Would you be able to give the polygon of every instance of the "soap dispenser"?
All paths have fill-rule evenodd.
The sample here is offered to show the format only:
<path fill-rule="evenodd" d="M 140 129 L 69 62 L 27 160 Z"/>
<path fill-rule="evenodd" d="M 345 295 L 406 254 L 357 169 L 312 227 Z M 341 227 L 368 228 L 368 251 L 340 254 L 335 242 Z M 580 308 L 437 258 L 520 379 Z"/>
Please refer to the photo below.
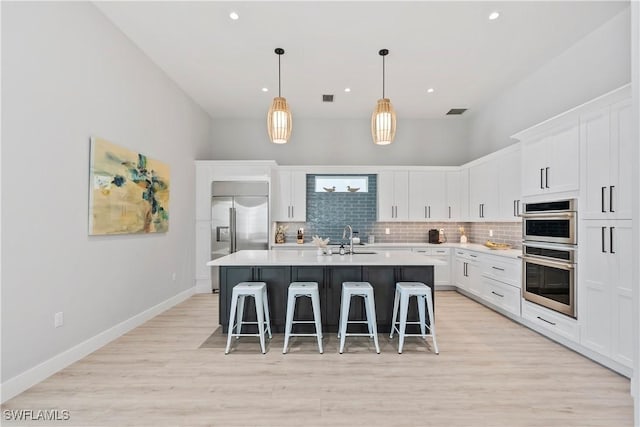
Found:
<path fill-rule="evenodd" d="M 339 250 L 339 254 L 341 255 L 345 255 L 345 249 L 343 244 L 341 244 Z"/>

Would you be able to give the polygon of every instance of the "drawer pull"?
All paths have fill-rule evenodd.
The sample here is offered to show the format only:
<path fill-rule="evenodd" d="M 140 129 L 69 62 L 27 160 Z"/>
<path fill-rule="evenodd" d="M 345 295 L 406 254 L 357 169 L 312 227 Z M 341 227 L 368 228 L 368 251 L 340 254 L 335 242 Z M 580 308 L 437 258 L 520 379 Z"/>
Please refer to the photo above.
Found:
<path fill-rule="evenodd" d="M 556 323 L 549 321 L 539 316 L 537 316 L 537 318 L 545 322 L 554 326 L 556 325 Z"/>
<path fill-rule="evenodd" d="M 470 254 L 470 257 L 477 258 L 477 255 Z"/>
<path fill-rule="evenodd" d="M 498 293 L 497 293 L 494 291 L 491 292 L 491 293 L 502 298 L 504 298 L 504 295 L 502 295 Z"/>
<path fill-rule="evenodd" d="M 497 270 L 502 271 L 504 272 L 505 270 L 504 268 L 500 268 L 495 266 L 492 266 L 492 270 L 493 269 Z"/>

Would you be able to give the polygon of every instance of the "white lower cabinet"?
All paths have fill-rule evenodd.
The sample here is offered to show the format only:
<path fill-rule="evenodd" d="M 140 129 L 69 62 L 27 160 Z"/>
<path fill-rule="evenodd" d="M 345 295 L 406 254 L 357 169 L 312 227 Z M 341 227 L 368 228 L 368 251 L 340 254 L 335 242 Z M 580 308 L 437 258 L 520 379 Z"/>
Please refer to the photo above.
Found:
<path fill-rule="evenodd" d="M 521 296 L 520 288 L 506 284 L 490 278 L 484 277 L 482 279 L 484 292 L 483 297 L 484 299 L 498 308 L 504 310 L 517 316 L 520 316 L 521 312 L 520 308 Z"/>
<path fill-rule="evenodd" d="M 438 265 L 434 267 L 434 282 L 436 289 L 444 287 L 448 287 L 452 285 L 451 280 L 451 263 L 450 261 L 451 249 L 444 247 L 442 248 L 413 248 L 412 251 L 422 253 L 432 258 L 445 262 L 447 265 Z"/>
<path fill-rule="evenodd" d="M 455 249 L 455 270 L 454 277 L 456 286 L 466 291 L 479 297 L 482 295 L 482 284 L 480 274 L 480 267 L 478 264 L 479 255 L 471 251 Z"/>
<path fill-rule="evenodd" d="M 633 326 L 632 273 L 633 267 L 631 220 L 611 221 L 588 220 L 583 222 L 582 237 L 584 251 L 582 261 L 579 265 L 579 278 L 578 293 L 579 297 L 578 316 L 582 325 L 581 344 L 590 349 L 628 367 L 633 366 Z"/>
<path fill-rule="evenodd" d="M 579 342 L 580 330 L 579 326 L 576 320 L 567 316 L 558 313 L 527 301 L 522 301 L 522 318 L 532 323 L 536 326 L 559 336 L 570 340 L 574 342 Z"/>

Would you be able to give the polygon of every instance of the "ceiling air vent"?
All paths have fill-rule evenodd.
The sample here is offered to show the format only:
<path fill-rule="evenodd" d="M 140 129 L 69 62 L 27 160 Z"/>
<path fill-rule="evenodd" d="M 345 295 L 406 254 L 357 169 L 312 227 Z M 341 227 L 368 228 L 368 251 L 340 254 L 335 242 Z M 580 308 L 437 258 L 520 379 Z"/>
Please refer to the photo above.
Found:
<path fill-rule="evenodd" d="M 325 102 L 332 103 L 334 98 L 334 95 L 325 94 L 321 96 L 324 103 Z"/>
<path fill-rule="evenodd" d="M 464 108 L 452 108 L 454 109 L 450 109 L 446 114 L 447 115 L 462 115 L 468 109 Z"/>

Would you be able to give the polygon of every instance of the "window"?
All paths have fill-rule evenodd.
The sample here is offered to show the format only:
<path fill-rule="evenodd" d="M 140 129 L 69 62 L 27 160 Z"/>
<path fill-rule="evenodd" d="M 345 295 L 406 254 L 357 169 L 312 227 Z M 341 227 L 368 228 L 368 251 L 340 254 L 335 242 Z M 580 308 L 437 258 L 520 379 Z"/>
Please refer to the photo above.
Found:
<path fill-rule="evenodd" d="M 339 193 L 352 192 L 364 193 L 368 192 L 368 177 L 360 175 L 342 175 L 338 176 L 334 175 L 315 175 L 315 192 L 330 193 L 334 192 Z"/>

